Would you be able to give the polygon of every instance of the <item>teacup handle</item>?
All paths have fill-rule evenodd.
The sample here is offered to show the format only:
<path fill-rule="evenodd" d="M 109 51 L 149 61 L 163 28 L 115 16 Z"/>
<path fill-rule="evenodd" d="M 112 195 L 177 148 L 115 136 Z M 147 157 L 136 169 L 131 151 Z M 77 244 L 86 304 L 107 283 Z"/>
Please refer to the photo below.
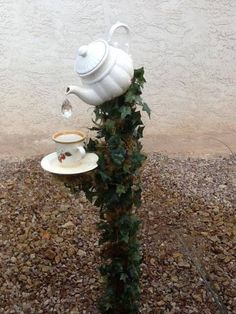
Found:
<path fill-rule="evenodd" d="M 84 158 L 86 154 L 86 151 L 85 150 L 82 146 L 78 146 L 77 148 L 80 152 L 82 158 Z"/>
<path fill-rule="evenodd" d="M 110 28 L 108 36 L 108 43 L 112 44 L 111 43 L 112 41 L 112 37 L 114 33 L 117 29 L 122 27 L 125 28 L 125 29 L 127 33 L 127 42 L 125 44 L 125 49 L 128 54 L 129 50 L 129 40 L 130 30 L 127 24 L 121 23 L 122 22 L 118 22 L 116 23 Z M 118 43 L 114 43 L 114 46 L 118 45 Z"/>

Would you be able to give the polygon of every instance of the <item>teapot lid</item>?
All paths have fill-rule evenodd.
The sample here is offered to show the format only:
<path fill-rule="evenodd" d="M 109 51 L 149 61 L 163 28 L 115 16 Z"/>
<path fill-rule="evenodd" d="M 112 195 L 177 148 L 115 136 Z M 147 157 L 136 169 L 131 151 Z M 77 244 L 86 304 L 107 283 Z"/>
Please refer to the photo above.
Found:
<path fill-rule="evenodd" d="M 81 46 L 78 51 L 78 54 L 76 59 L 75 68 L 76 72 L 81 76 L 83 76 L 91 73 L 91 72 L 99 67 L 105 59 L 107 55 L 108 51 L 108 44 L 103 40 L 98 40 L 93 42 L 88 45 Z"/>

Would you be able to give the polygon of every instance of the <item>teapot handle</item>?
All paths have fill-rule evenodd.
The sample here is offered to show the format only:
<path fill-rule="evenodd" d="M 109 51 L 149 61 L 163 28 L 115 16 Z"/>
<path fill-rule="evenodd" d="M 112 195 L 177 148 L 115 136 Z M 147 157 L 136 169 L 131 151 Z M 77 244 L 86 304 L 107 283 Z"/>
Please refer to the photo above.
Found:
<path fill-rule="evenodd" d="M 119 28 L 125 28 L 125 29 L 127 33 L 127 37 L 128 39 L 130 34 L 130 30 L 128 26 L 129 25 L 119 22 L 116 23 L 110 28 L 108 36 L 108 43 L 111 43 L 112 39 L 112 37 L 115 31 Z M 129 48 L 129 40 L 127 40 L 127 42 L 125 44 L 125 49 L 128 54 Z M 119 44 L 115 42 L 114 45 L 115 46 L 116 46 Z"/>

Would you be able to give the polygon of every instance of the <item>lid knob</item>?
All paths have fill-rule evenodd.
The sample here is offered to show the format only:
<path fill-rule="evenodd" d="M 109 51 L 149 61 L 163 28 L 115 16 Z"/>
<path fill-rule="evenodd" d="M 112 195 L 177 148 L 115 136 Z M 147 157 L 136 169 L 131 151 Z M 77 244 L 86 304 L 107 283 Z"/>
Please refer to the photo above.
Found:
<path fill-rule="evenodd" d="M 80 75 L 78 76 L 83 76 L 91 74 L 92 71 L 95 70 L 102 65 L 104 60 L 106 59 L 109 51 L 109 48 L 107 42 L 103 40 L 96 40 L 98 41 L 94 41 L 87 45 L 80 46 L 78 50 L 77 55 L 75 66 L 76 72 Z"/>
<path fill-rule="evenodd" d="M 87 45 L 83 45 L 85 46 L 81 46 L 78 51 L 78 54 L 83 57 L 85 57 L 87 55 L 88 47 Z"/>

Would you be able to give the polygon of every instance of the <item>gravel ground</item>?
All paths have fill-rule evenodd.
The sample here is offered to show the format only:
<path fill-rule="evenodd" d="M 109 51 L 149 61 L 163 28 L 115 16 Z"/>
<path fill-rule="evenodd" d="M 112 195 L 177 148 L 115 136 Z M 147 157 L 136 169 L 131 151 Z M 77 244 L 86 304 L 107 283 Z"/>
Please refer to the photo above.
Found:
<path fill-rule="evenodd" d="M 157 154 L 151 154 L 145 164 L 143 174 L 143 206 L 137 211 L 143 221 L 140 237 L 143 257 L 141 282 L 142 296 L 141 313 L 179 314 L 202 313 L 210 314 L 223 313 L 236 313 L 236 186 L 236 156 L 213 159 L 184 159 L 170 158 Z M 96 299 L 100 293 L 99 274 L 97 270 L 99 259 L 98 233 L 96 229 L 98 218 L 98 209 L 89 204 L 82 193 L 77 198 L 50 174 L 42 171 L 39 164 L 40 158 L 10 163 L 4 161 L 0 163 L 0 313 L 47 313 L 96 314 Z"/>

